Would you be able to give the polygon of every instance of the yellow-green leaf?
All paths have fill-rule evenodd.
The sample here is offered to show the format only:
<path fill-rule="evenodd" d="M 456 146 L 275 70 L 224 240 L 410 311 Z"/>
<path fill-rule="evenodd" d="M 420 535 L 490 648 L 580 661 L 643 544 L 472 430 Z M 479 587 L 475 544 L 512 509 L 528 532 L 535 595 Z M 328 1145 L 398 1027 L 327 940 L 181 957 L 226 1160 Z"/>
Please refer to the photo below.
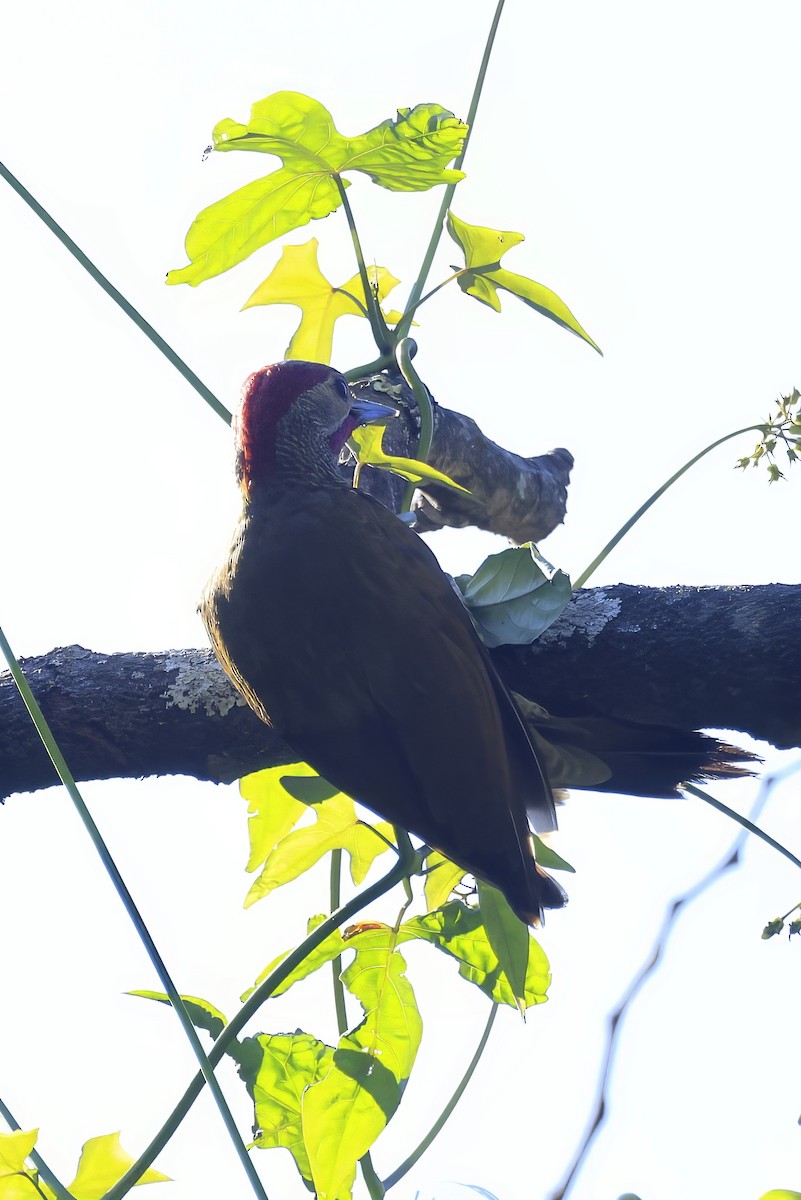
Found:
<path fill-rule="evenodd" d="M 189 265 L 168 273 L 167 282 L 197 284 L 232 267 L 268 242 L 309 222 L 327 216 L 342 204 L 338 181 L 348 187 L 343 172 L 364 171 L 375 183 L 392 190 L 421 191 L 440 183 L 457 182 L 464 175 L 446 166 L 460 151 L 468 128 L 440 105 L 425 104 L 399 111 L 396 120 L 387 120 L 366 133 L 350 139 L 337 132 L 332 116 L 321 103 L 301 93 L 282 91 L 254 103 L 247 126 L 226 118 L 213 131 L 213 148 L 218 151 L 242 150 L 275 155 L 282 160 L 282 168 L 241 188 L 199 213 L 185 238 Z"/>
<path fill-rule="evenodd" d="M 0 1133 L 0 1200 L 33 1200 L 40 1195 L 34 1182 L 38 1172 L 26 1166 L 25 1161 L 35 1147 L 39 1130 L 35 1129 L 27 1131 L 20 1130 L 6 1133 Z"/>
<path fill-rule="evenodd" d="M 503 894 L 497 889 L 479 879 L 477 883 L 480 915 L 489 943 L 507 980 L 521 1014 L 525 1014 L 525 990 L 530 936 L 527 927 L 512 910 Z"/>
<path fill-rule="evenodd" d="M 308 954 L 300 963 L 272 993 L 273 996 L 281 995 L 295 983 L 311 974 L 322 966 L 341 955 L 346 947 L 340 930 L 334 930 L 324 941 Z M 291 951 L 287 950 L 274 958 L 262 971 L 257 978 L 253 987 L 249 988 L 240 998 L 244 1003 L 256 989 L 280 964 Z M 307 934 L 312 932 L 326 917 L 322 915 L 316 915 L 307 922 Z"/>
<path fill-rule="evenodd" d="M 458 282 L 462 291 L 497 311 L 502 308 L 497 289 L 506 290 L 543 315 L 580 337 L 600 353 L 600 349 L 557 294 L 544 285 L 500 267 L 500 260 L 507 251 L 524 240 L 524 235 L 511 231 L 504 231 L 466 224 L 450 212 L 447 218 L 447 228 L 452 238 L 463 250 L 467 269 L 459 275 Z"/>
<path fill-rule="evenodd" d="M 38 1129 L 26 1131 L 21 1130 L 5 1133 L 0 1133 L 0 1178 L 26 1171 L 25 1161 L 35 1146 L 39 1133 Z"/>
<path fill-rule="evenodd" d="M 304 1091 L 301 1103 L 302 1124 L 304 1144 L 309 1157 L 317 1200 L 350 1200 L 358 1160 L 367 1152 L 386 1125 L 385 1108 L 397 1099 L 398 1088 L 391 1074 L 380 1066 L 374 1067 L 373 1090 L 369 1091 L 357 1079 L 334 1066 L 325 1079 Z"/>
<path fill-rule="evenodd" d="M 221 1011 L 203 998 L 181 994 L 181 999 L 194 1026 L 209 1033 L 212 1038 L 217 1038 L 227 1023 L 227 1019 Z M 172 1007 L 172 1003 L 169 996 L 162 992 L 147 990 L 130 990 L 127 994 L 136 997 L 149 999 Z"/>
<path fill-rule="evenodd" d="M 278 887 L 296 878 L 332 849 L 345 849 L 350 856 L 351 876 L 355 884 L 362 882 L 375 858 L 388 849 L 388 840 L 392 835 L 392 826 L 386 822 L 377 822 L 374 827 L 366 824 L 358 818 L 353 801 L 341 793 L 312 808 L 316 818 L 314 825 L 295 830 L 282 838 L 267 857 L 259 877 L 250 888 L 245 901 L 246 908 Z"/>
<path fill-rule="evenodd" d="M 337 288 L 331 284 L 320 271 L 317 256 L 319 241 L 313 237 L 306 244 L 284 247 L 281 257 L 271 273 L 250 296 L 243 308 L 275 304 L 287 304 L 299 307 L 302 312 L 301 321 L 286 350 L 285 358 L 330 363 L 335 322 L 342 316 L 366 317 L 366 299 L 360 276 L 357 274 Z M 399 282 L 385 267 L 367 267 L 368 278 L 380 303 Z M 396 321 L 401 318 L 399 314 L 386 314 L 387 319 L 394 316 Z"/>
<path fill-rule="evenodd" d="M 439 910 L 403 923 L 398 938 L 399 942 L 413 938 L 422 938 L 429 941 L 439 949 L 455 958 L 459 964 L 459 974 L 473 983 L 493 1000 L 518 1008 L 516 998 L 489 940 L 479 911 L 455 900 L 442 906 Z M 547 958 L 539 943 L 528 933 L 528 957 L 523 998 L 524 1008 L 545 1002 L 551 977 Z"/>
<path fill-rule="evenodd" d="M 248 802 L 248 831 L 250 846 L 250 854 L 246 870 L 250 873 L 263 864 L 274 847 L 284 838 L 307 811 L 307 806 L 287 792 L 280 781 L 289 774 L 301 776 L 317 776 L 316 772 L 305 763 L 297 763 L 290 767 L 284 766 L 266 769 L 244 777 L 240 781 L 240 793 Z"/>
<path fill-rule="evenodd" d="M 416 484 L 427 481 L 442 484 L 470 495 L 468 490 L 452 480 L 448 476 L 423 462 L 405 457 L 386 454 L 382 447 L 384 428 L 380 425 L 370 424 L 355 429 L 350 438 L 359 462 L 374 467 L 389 470 Z"/>
<path fill-rule="evenodd" d="M 333 1065 L 334 1050 L 309 1034 L 298 1031 L 293 1034 L 259 1035 L 257 1039 L 263 1050 L 263 1057 L 253 1084 L 253 1097 L 255 1109 L 255 1121 L 258 1131 L 254 1144 L 262 1148 L 284 1147 L 290 1151 L 303 1178 L 311 1184 L 312 1175 L 301 1127 L 301 1103 L 304 1090 L 324 1077 Z"/>
<path fill-rule="evenodd" d="M 388 925 L 363 930 L 346 939 L 346 948 L 356 948 L 356 956 L 341 978 L 350 992 L 358 998 L 365 1016 L 360 1025 L 340 1039 L 329 1076 L 305 1092 L 302 1105 L 303 1132 L 312 1167 L 315 1186 L 320 1200 L 342 1200 L 349 1195 L 357 1162 L 375 1141 L 399 1103 L 402 1083 L 408 1078 L 420 1043 L 422 1024 L 412 988 L 405 974 L 406 964 L 396 948 L 396 932 Z"/>
<path fill-rule="evenodd" d="M 449 897 L 466 873 L 463 868 L 448 859 L 438 851 L 432 850 L 428 855 L 425 862 L 426 872 L 424 890 L 428 912 L 436 909 L 446 902 Z"/>
<path fill-rule="evenodd" d="M 99 1200 L 122 1176 L 136 1162 L 120 1145 L 120 1134 L 118 1132 L 89 1139 L 83 1146 L 76 1176 L 68 1189 L 77 1200 Z M 170 1181 L 170 1177 L 152 1168 L 148 1168 L 138 1180 L 138 1184 Z"/>

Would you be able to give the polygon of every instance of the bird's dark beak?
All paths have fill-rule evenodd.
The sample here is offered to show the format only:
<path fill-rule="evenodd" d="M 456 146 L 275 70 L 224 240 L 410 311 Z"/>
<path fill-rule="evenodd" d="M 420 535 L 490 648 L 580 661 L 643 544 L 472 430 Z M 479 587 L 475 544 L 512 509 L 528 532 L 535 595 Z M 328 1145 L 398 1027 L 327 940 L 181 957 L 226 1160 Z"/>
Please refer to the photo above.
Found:
<path fill-rule="evenodd" d="M 373 401 L 361 399 L 356 399 L 351 404 L 350 412 L 359 425 L 382 420 L 398 415 L 397 410 L 389 406 Z"/>

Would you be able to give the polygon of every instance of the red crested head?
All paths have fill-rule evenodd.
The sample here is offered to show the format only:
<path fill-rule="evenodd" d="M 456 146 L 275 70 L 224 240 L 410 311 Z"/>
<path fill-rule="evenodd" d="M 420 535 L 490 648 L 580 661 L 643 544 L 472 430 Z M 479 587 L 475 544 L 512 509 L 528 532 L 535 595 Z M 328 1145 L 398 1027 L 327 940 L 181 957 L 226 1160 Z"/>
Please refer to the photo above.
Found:
<path fill-rule="evenodd" d="M 295 360 L 289 360 L 266 366 L 252 373 L 243 383 L 239 411 L 234 415 L 233 424 L 237 455 L 237 476 L 247 485 L 269 478 L 275 467 L 280 422 L 300 397 L 316 386 L 327 381 L 336 374 L 331 367 L 324 364 Z"/>
<path fill-rule="evenodd" d="M 240 408 L 234 419 L 237 477 L 246 498 L 252 499 L 254 490 L 264 485 L 293 483 L 314 484 L 342 483 L 337 460 L 346 442 L 357 425 L 385 418 L 395 411 L 375 401 L 355 398 L 345 377 L 325 364 L 291 360 L 265 367 L 249 376 L 243 385 Z"/>

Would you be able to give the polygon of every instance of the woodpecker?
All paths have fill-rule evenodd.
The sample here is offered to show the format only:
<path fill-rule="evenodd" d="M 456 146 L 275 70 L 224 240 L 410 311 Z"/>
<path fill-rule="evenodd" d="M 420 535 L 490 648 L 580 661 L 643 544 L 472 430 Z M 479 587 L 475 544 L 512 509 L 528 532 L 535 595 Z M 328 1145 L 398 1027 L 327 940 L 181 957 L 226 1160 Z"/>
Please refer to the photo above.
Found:
<path fill-rule="evenodd" d="M 517 705 L 497 673 L 459 597 L 428 546 L 387 508 L 343 479 L 337 461 L 356 426 L 389 416 L 391 408 L 355 397 L 344 377 L 328 365 L 294 360 L 267 366 L 247 378 L 235 420 L 236 471 L 243 507 L 226 560 L 206 587 L 200 610 L 219 662 L 255 712 L 325 779 L 376 814 L 419 837 L 470 873 L 500 889 L 522 921 L 539 925 L 544 909 L 562 907 L 567 899 L 561 887 L 536 864 L 529 820 L 539 833 L 556 828 L 554 799 Z"/>

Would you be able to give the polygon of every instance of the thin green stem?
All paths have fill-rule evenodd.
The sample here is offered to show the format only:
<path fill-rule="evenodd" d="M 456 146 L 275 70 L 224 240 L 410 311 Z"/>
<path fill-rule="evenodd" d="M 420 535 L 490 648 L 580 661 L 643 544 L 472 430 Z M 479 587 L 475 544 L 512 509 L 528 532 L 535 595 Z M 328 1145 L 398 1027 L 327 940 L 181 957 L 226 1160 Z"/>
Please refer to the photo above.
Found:
<path fill-rule="evenodd" d="M 690 793 L 724 814 L 777 851 L 795 865 L 801 869 L 801 860 L 780 843 L 751 821 L 719 801 L 703 790 L 692 784 L 684 783 L 681 789 Z"/>
<path fill-rule="evenodd" d="M 344 371 L 343 374 L 349 382 L 354 382 L 367 376 L 380 373 L 394 365 L 395 359 L 393 354 L 388 352 L 375 359 L 368 363 Z"/>
<path fill-rule="evenodd" d="M 709 453 L 724 443 L 747 432 L 761 429 L 762 425 L 750 425 L 727 434 L 707 446 L 687 462 L 653 493 L 649 498 L 618 531 L 591 563 L 578 577 L 573 584 L 574 591 L 581 588 L 616 546 L 637 522 L 666 491 L 692 467 Z"/>
<path fill-rule="evenodd" d="M 250 1157 L 189 1015 L 148 929 L 79 791 L 72 775 L 1 627 L 0 647 L 28 712 L 62 782 L 140 939 L 164 989 L 168 996 L 198 1061 L 201 1072 L 211 1090 L 221 1116 L 256 1196 L 263 1200 L 267 1200 L 266 1194 Z"/>
<path fill-rule="evenodd" d="M 231 413 L 161 336 L 94 264 L 65 231 L 10 171 L 0 162 L 0 174 L 51 231 L 94 280 L 136 325 L 218 415 L 230 425 Z"/>
<path fill-rule="evenodd" d="M 439 291 L 465 274 L 478 275 L 484 275 L 499 269 L 501 263 L 497 261 L 492 263 L 476 267 L 470 266 L 456 269 L 445 279 L 433 288 L 415 303 L 414 308 L 407 308 L 403 316 L 409 314 L 413 315 L 419 308 L 433 297 Z"/>
<path fill-rule="evenodd" d="M 352 239 L 360 277 L 365 296 L 368 317 L 376 346 L 381 354 L 389 354 L 394 344 L 394 337 L 387 328 L 374 290 L 370 283 L 357 229 L 343 180 L 337 175 L 335 179 Z"/>
<path fill-rule="evenodd" d="M 342 959 L 339 954 L 331 963 L 332 968 L 334 999 L 338 1033 L 340 1037 L 346 1032 L 348 1027 L 344 988 L 341 978 L 342 966 Z M 341 906 L 341 876 L 342 854 L 341 849 L 334 849 L 331 855 L 330 880 L 330 911 L 335 912 Z"/>
<path fill-rule="evenodd" d="M 218 1063 L 247 1023 L 275 990 L 315 948 L 359 911 L 392 889 L 408 874 L 419 868 L 419 863 L 401 855 L 386 875 L 347 902 L 312 931 L 275 969 L 257 988 L 217 1038 L 209 1051 L 208 1058 L 213 1066 Z M 136 1162 L 102 1200 L 121 1200 L 162 1150 L 184 1118 L 202 1090 L 204 1081 L 203 1075 L 197 1072 L 169 1117 Z"/>
<path fill-rule="evenodd" d="M 33 1148 L 27 1157 L 31 1160 L 40 1177 L 56 1196 L 57 1200 L 75 1200 L 72 1194 L 62 1183 L 37 1151 Z M 11 1112 L 1 1099 L 0 1101 L 0 1114 L 13 1132 L 20 1131 L 22 1127 L 18 1123 Z"/>
<path fill-rule="evenodd" d="M 371 1200 L 383 1200 L 386 1190 L 373 1165 L 369 1151 L 359 1160 L 364 1181 Z"/>
<path fill-rule="evenodd" d="M 412 316 L 419 303 L 428 278 L 444 227 L 445 218 L 451 203 L 457 185 L 452 183 L 446 186 L 431 238 L 416 280 L 411 290 L 406 310 L 395 331 L 397 338 L 407 337 L 411 326 Z M 466 122 L 468 129 L 461 151 L 454 163 L 454 169 L 461 170 L 465 159 L 476 116 L 497 30 L 501 17 L 505 0 L 498 0 L 494 16 L 487 39 Z"/>
<path fill-rule="evenodd" d="M 386 1191 L 390 1190 L 417 1162 L 435 1139 L 450 1117 L 471 1079 L 486 1047 L 498 1010 L 498 1003 L 493 1003 L 485 1028 L 473 1057 L 463 1077 L 437 1120 L 412 1153 L 383 1182 Z"/>
<path fill-rule="evenodd" d="M 355 295 L 343 288 L 339 287 L 334 287 L 332 292 L 341 294 L 351 300 L 360 310 L 363 316 L 369 317 L 368 308 Z"/>
<path fill-rule="evenodd" d="M 419 461 L 427 463 L 433 439 L 433 407 L 428 391 L 412 363 L 412 353 L 416 346 L 412 338 L 403 338 L 398 344 L 396 351 L 397 363 L 403 377 L 413 394 L 417 404 L 420 421 L 420 433 L 416 455 Z M 410 512 L 412 499 L 416 485 L 410 482 L 406 487 L 401 505 L 400 512 Z"/>

